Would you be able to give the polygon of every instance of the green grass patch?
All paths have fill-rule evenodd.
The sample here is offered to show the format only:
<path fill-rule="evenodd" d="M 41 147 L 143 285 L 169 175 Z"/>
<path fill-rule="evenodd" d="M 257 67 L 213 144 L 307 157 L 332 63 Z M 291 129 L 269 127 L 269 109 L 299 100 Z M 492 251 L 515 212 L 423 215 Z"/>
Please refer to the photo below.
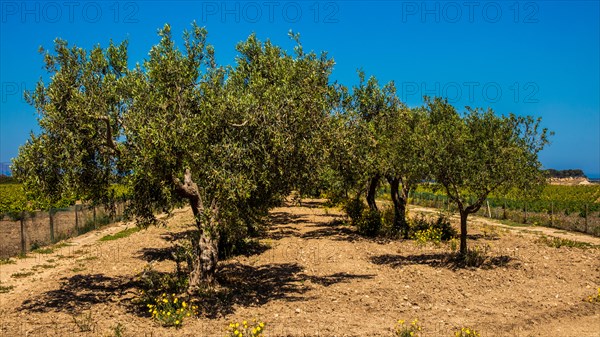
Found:
<path fill-rule="evenodd" d="M 33 253 L 42 254 L 52 254 L 54 251 L 55 250 L 51 247 L 46 247 L 44 248 L 39 248 L 32 250 Z"/>
<path fill-rule="evenodd" d="M 32 275 L 35 273 L 32 271 L 28 272 L 22 272 L 14 273 L 10 276 L 13 278 L 24 278 Z"/>
<path fill-rule="evenodd" d="M 111 235 L 107 235 L 99 239 L 99 241 L 110 241 L 119 239 L 127 237 L 134 233 L 138 232 L 140 230 L 139 227 L 131 227 L 133 228 L 128 228 L 116 233 Z"/>
<path fill-rule="evenodd" d="M 79 260 L 82 261 L 91 261 L 96 260 L 99 258 L 96 256 L 89 256 L 85 257 Z"/>
<path fill-rule="evenodd" d="M 9 258 L 4 259 L 3 257 L 1 260 L 0 258 L 0 265 L 10 264 L 14 264 L 17 262 Z"/>
<path fill-rule="evenodd" d="M 523 223 L 517 222 L 507 219 L 493 219 L 496 221 L 508 226 L 515 227 L 530 227 L 534 226 L 534 224 L 528 223 Z"/>
<path fill-rule="evenodd" d="M 82 266 L 78 266 L 70 270 L 73 271 L 71 272 L 78 273 L 86 270 L 86 268 Z"/>
<path fill-rule="evenodd" d="M 547 245 L 547 246 L 555 248 L 567 247 L 574 248 L 579 248 L 583 249 L 590 248 L 596 248 L 598 247 L 589 243 L 576 241 L 568 239 L 554 237 L 550 238 L 543 236 L 536 240 L 536 242 Z"/>
<path fill-rule="evenodd" d="M 15 287 L 13 286 L 2 286 L 0 283 L 0 294 L 5 293 L 7 293 Z"/>
<path fill-rule="evenodd" d="M 40 269 L 49 269 L 57 267 L 55 266 L 57 265 L 49 264 L 44 264 L 40 265 L 36 265 L 32 267 L 33 268 L 31 269 L 36 271 Z"/>
<path fill-rule="evenodd" d="M 58 249 L 70 246 L 72 246 L 72 244 L 68 242 L 61 242 L 56 244 L 52 247 L 55 249 Z"/>

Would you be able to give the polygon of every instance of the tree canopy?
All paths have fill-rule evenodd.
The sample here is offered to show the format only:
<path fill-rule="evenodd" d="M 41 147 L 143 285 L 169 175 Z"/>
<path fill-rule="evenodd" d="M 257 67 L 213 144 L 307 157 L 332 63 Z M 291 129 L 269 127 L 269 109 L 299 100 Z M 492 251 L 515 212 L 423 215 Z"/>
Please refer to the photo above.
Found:
<path fill-rule="evenodd" d="M 461 252 L 466 252 L 466 217 L 477 210 L 490 192 L 533 187 L 543 182 L 537 155 L 547 142 L 547 130 L 540 130 L 540 122 L 529 117 L 497 116 L 493 111 L 468 108 L 463 116 L 442 98 L 426 99 L 424 107 L 408 108 L 397 96 L 393 81 L 381 87 L 376 79 L 359 72 L 359 84 L 351 90 L 330 80 L 334 62 L 326 53 L 305 52 L 297 34 L 289 33 L 295 45 L 291 53 L 267 40 L 262 42 L 253 34 L 236 46 L 238 54 L 232 67 L 218 65 L 206 30 L 194 24 L 183 35 L 183 44 L 176 44 L 168 24 L 158 31 L 159 41 L 150 51 L 147 58 L 131 67 L 125 42 L 86 50 L 57 39 L 53 51 L 45 51 L 44 61 L 50 80 L 40 82 L 26 97 L 38 112 L 41 131 L 20 148 L 19 155 L 13 162 L 13 171 L 33 199 L 43 199 L 50 203 L 66 198 L 109 204 L 113 198 L 115 184 L 125 185 L 129 190 L 127 213 L 143 227 L 157 222 L 155 214 L 188 203 L 193 211 L 197 231 L 190 238 L 193 248 L 188 257 L 189 291 L 212 284 L 220 251 L 232 249 L 238 241 L 257 231 L 257 226 L 268 211 L 294 190 L 324 189 L 333 195 L 354 194 L 357 201 L 364 193 L 371 210 L 376 212 L 375 195 L 381 180 L 389 181 L 394 210 L 394 228 L 407 234 L 406 207 L 410 190 L 423 179 L 433 179 L 442 185 L 461 213 Z"/>

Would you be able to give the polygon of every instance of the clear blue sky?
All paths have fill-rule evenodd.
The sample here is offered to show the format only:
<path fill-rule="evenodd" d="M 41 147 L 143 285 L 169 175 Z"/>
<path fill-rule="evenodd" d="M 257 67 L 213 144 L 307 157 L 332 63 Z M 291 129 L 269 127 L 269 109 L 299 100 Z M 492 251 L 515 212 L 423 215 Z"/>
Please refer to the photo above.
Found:
<path fill-rule="evenodd" d="M 497 113 L 542 116 L 544 126 L 555 132 L 552 143 L 540 156 L 545 168 L 581 168 L 590 176 L 600 176 L 600 23 L 600 7 L 598 1 L 378 1 L 251 1 L 109 1 L 85 2 L 1 1 L 0 11 L 0 77 L 1 86 L 0 141 L 0 162 L 9 162 L 37 125 L 35 112 L 22 98 L 23 90 L 33 88 L 38 78 L 45 75 L 38 47 L 52 48 L 54 38 L 60 37 L 74 44 L 88 48 L 96 44 L 106 46 L 109 40 L 129 40 L 131 65 L 143 61 L 152 45 L 158 42 L 157 29 L 168 22 L 179 41 L 183 30 L 194 20 L 209 30 L 209 42 L 214 44 L 220 64 L 231 64 L 235 56 L 235 44 L 254 32 L 262 39 L 268 38 L 285 47 L 292 47 L 286 33 L 291 29 L 300 33 L 305 49 L 328 52 L 336 61 L 333 79 L 350 86 L 357 82 L 356 70 L 360 68 L 379 78 L 381 82 L 395 81 L 402 99 L 411 106 L 419 105 L 423 94 L 447 96 L 460 109 L 466 105 L 493 108 Z"/>

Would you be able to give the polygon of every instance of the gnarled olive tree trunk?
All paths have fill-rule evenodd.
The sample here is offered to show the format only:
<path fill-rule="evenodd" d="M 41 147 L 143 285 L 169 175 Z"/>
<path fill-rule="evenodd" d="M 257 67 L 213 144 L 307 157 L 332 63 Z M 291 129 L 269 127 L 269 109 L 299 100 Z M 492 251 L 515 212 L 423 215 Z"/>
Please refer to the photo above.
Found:
<path fill-rule="evenodd" d="M 400 194 L 400 178 L 394 177 L 387 177 L 388 181 L 390 185 L 390 191 L 394 209 L 394 220 L 393 227 L 395 231 L 402 234 L 404 238 L 408 238 L 408 231 L 409 233 L 408 223 L 406 219 L 406 210 L 408 198 L 408 189 L 404 183 Z"/>
<path fill-rule="evenodd" d="M 198 228 L 196 235 L 191 239 L 193 249 L 191 261 L 188 290 L 189 294 L 195 292 L 200 288 L 213 286 L 216 282 L 215 273 L 218 261 L 219 225 L 219 209 L 215 199 L 208 208 L 204 204 L 197 185 L 192 179 L 190 170 L 186 169 L 183 184 L 176 177 L 174 181 L 178 193 L 189 200 L 194 215 L 196 227 Z"/>
<path fill-rule="evenodd" d="M 378 186 L 379 184 L 380 176 L 377 174 L 370 179 L 366 197 L 368 206 L 371 211 L 376 211 L 378 210 L 377 205 L 375 200 Z"/>

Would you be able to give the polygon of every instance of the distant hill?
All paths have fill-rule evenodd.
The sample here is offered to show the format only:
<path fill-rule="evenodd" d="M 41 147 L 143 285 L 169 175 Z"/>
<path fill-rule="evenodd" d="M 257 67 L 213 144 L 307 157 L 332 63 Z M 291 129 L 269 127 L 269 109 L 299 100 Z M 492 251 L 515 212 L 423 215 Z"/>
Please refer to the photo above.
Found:
<path fill-rule="evenodd" d="M 589 185 L 591 182 L 587 177 L 582 170 L 578 169 L 558 170 L 553 169 L 549 169 L 544 171 L 548 174 L 548 180 L 550 184 L 557 185 Z"/>
<path fill-rule="evenodd" d="M 7 175 L 1 174 L 0 175 L 0 184 L 10 184 L 17 183 L 17 180 L 13 177 Z"/>
<path fill-rule="evenodd" d="M 548 174 L 549 178 L 586 178 L 587 180 L 587 177 L 581 169 L 572 169 L 562 170 L 548 169 L 544 171 Z"/>

